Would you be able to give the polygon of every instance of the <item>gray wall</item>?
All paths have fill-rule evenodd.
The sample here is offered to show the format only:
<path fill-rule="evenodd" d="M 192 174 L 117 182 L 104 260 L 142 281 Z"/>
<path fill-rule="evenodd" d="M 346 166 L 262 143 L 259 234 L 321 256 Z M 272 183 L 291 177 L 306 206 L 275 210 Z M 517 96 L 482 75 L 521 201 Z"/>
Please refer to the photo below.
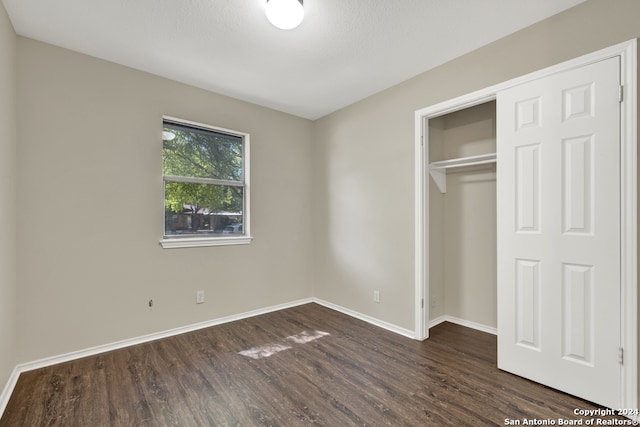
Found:
<path fill-rule="evenodd" d="M 16 75 L 15 71 L 16 59 L 16 36 L 2 4 L 0 2 L 0 223 L 2 227 L 2 235 L 0 239 L 0 392 L 16 364 L 16 232 L 16 216 L 15 212 L 16 198 L 16 149 L 17 143 L 15 107 L 16 101 Z"/>
<path fill-rule="evenodd" d="M 591 0 L 400 84 L 315 122 L 314 165 L 314 193 L 318 195 L 315 212 L 319 216 L 315 223 L 315 295 L 319 297 L 408 329 L 414 329 L 414 111 L 459 96 L 640 36 L 640 2 L 636 0 Z M 475 321 L 491 325 L 495 318 L 495 304 L 478 305 L 471 310 L 458 295 L 449 294 L 446 309 L 449 313 L 470 313 Z M 461 191 L 465 196 L 456 202 L 462 206 L 475 206 L 483 200 L 475 200 L 471 191 Z M 381 303 L 373 303 L 372 294 L 375 289 L 381 290 Z M 490 207 L 482 205 L 478 212 L 492 213 Z M 440 290 L 439 298 L 444 298 L 444 290 Z"/>
<path fill-rule="evenodd" d="M 18 131 L 21 139 L 18 149 L 18 360 L 24 362 L 306 298 L 312 294 L 310 271 L 311 161 L 311 121 L 299 118 L 218 95 L 50 45 L 18 37 Z M 163 231 L 161 127 L 163 114 L 251 134 L 251 229 L 255 240 L 249 245 L 164 250 L 158 245 Z M 195 305 L 196 290 L 205 290 L 206 303 Z M 152 310 L 147 306 L 150 298 L 155 302 Z"/>

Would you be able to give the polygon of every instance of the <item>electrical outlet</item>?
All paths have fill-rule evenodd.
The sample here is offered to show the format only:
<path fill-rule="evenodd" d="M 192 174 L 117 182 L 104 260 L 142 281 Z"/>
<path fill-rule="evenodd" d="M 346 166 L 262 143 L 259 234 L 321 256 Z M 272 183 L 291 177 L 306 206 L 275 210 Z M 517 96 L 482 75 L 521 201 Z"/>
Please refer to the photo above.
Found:
<path fill-rule="evenodd" d="M 376 290 L 373 293 L 373 298 L 374 302 L 379 303 L 380 303 L 380 291 Z"/>
<path fill-rule="evenodd" d="M 201 304 L 205 302 L 205 294 L 204 290 L 201 290 L 196 292 L 196 302 L 197 304 Z"/>

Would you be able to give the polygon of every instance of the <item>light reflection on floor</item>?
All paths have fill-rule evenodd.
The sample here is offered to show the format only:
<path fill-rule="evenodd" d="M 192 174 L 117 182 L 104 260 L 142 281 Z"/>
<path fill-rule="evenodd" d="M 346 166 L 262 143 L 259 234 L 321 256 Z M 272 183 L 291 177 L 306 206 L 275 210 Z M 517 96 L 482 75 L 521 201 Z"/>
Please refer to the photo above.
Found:
<path fill-rule="evenodd" d="M 265 358 L 270 356 L 278 352 L 289 349 L 292 347 L 282 344 L 267 344 L 262 346 L 253 348 L 243 351 L 239 352 L 241 355 L 255 359 Z"/>
<path fill-rule="evenodd" d="M 304 344 L 315 340 L 324 336 L 330 335 L 329 333 L 320 331 L 315 331 L 315 333 L 311 334 L 304 330 L 302 333 L 295 335 L 290 336 L 285 339 L 291 340 L 298 344 Z"/>
<path fill-rule="evenodd" d="M 255 359 L 265 358 L 281 351 L 291 349 L 292 347 L 288 345 L 279 343 L 271 343 L 258 347 L 254 347 L 250 349 L 239 352 L 238 354 Z M 284 338 L 298 344 L 305 344 L 331 334 L 321 331 L 315 331 L 311 333 L 304 331 L 302 333 Z"/>

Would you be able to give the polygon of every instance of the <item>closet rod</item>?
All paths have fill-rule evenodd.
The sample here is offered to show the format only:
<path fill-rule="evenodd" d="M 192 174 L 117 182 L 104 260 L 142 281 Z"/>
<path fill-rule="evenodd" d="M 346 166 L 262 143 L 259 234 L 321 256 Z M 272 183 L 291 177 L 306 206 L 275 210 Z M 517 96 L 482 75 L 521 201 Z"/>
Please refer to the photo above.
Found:
<path fill-rule="evenodd" d="M 446 171 L 447 169 L 478 165 L 496 163 L 497 158 L 495 153 L 494 153 L 466 157 L 462 158 L 452 159 L 430 163 L 429 168 L 430 175 L 441 193 L 446 193 Z"/>
<path fill-rule="evenodd" d="M 477 165 L 492 163 L 496 163 L 496 155 L 497 154 L 493 153 L 474 156 L 472 156 L 447 160 L 434 162 L 430 163 L 430 168 L 435 169 L 444 169 Z"/>

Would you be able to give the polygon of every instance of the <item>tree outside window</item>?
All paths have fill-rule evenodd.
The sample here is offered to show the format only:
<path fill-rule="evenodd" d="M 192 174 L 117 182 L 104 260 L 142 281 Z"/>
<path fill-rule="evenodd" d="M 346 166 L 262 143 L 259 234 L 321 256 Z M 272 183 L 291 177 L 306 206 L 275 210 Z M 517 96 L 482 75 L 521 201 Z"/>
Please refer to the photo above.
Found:
<path fill-rule="evenodd" d="M 247 171 L 248 135 L 202 125 L 170 119 L 163 119 L 163 164 L 165 227 L 164 225 L 164 239 L 203 237 L 230 237 L 247 235 L 246 216 L 248 201 Z"/>

